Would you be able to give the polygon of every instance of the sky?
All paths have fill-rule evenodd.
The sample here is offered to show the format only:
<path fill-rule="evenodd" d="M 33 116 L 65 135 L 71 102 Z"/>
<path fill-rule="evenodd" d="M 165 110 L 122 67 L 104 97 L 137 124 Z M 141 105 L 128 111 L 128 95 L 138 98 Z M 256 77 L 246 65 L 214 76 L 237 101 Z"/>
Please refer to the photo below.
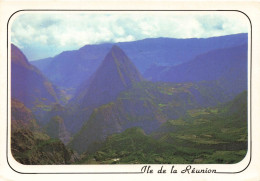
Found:
<path fill-rule="evenodd" d="M 174 38 L 203 38 L 248 32 L 249 22 L 244 14 L 237 12 L 185 12 L 135 12 L 117 12 L 38 12 L 17 13 L 12 19 L 10 28 L 11 34 L 11 42 L 20 48 L 27 57 L 29 61 L 55 56 L 63 51 L 78 49 L 87 44 L 98 44 L 108 42 L 121 42 L 134 41 L 149 38 L 165 37 Z"/>

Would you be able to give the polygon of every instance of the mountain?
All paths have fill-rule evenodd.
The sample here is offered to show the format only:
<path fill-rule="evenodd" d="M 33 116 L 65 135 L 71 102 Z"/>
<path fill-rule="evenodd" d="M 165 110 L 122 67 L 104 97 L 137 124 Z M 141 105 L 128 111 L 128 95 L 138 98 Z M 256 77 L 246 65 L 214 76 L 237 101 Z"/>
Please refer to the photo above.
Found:
<path fill-rule="evenodd" d="M 82 155 L 82 159 L 77 163 L 84 164 L 163 164 L 161 163 L 170 164 L 208 164 L 219 163 L 226 164 L 237 163 L 243 159 L 247 152 L 247 92 L 244 91 L 229 102 L 219 105 L 216 107 L 189 110 L 183 118 L 168 121 L 162 124 L 160 128 L 155 131 L 151 134 L 146 134 L 140 127 L 132 127 L 120 133 L 110 135 L 101 143 L 98 149 L 93 152 L 89 150 Z"/>
<path fill-rule="evenodd" d="M 159 65 L 170 66 L 180 64 L 188 61 L 199 55 L 215 49 L 227 48 L 241 45 L 248 42 L 247 34 L 239 34 L 208 38 L 204 38 L 196 39 L 198 38 L 186 39 L 164 38 L 153 38 L 129 42 L 116 43 L 116 45 L 122 49 L 128 56 L 132 60 L 134 64 L 141 73 L 145 72 L 152 65 Z M 47 58 L 46 60 L 46 64 L 43 63 L 45 60 L 33 61 L 33 64 L 36 66 L 56 85 L 65 89 L 69 89 L 73 93 L 76 88 L 84 81 L 90 77 L 97 69 L 106 55 L 114 44 L 107 43 L 106 44 L 92 45 L 86 45 L 78 50 L 66 51 L 52 58 Z"/>
<path fill-rule="evenodd" d="M 66 113 L 60 114 L 68 128 L 72 133 L 79 131 L 83 123 L 83 122 L 87 120 L 94 109 L 115 99 L 120 92 L 132 86 L 134 83 L 142 81 L 143 79 L 139 72 L 128 57 L 126 55 L 118 46 L 113 46 L 105 57 L 102 63 L 92 77 L 86 80 L 80 86 L 76 92 L 75 96 L 69 103 L 66 107 Z"/>
<path fill-rule="evenodd" d="M 109 52 L 104 59 L 102 63 L 93 76 L 90 80 L 87 80 L 89 83 L 89 86 L 81 88 L 77 94 L 78 96 L 76 97 L 77 103 L 81 105 L 81 107 L 97 107 L 103 104 L 105 104 L 115 99 L 120 92 L 132 86 L 134 83 L 142 81 L 142 77 L 139 72 L 134 65 L 122 50 L 117 46 L 113 46 Z M 83 83 L 83 85 L 87 85 L 88 83 Z"/>
<path fill-rule="evenodd" d="M 25 106 L 29 108 L 45 106 L 49 106 L 54 103 L 61 102 L 61 94 L 57 88 L 46 78 L 44 76 L 37 68 L 30 64 L 25 56 L 18 47 L 12 44 L 11 47 L 11 78 L 12 76 L 11 83 L 11 97 L 16 99 L 20 101 L 25 104 Z"/>
<path fill-rule="evenodd" d="M 68 150 L 65 146 L 60 140 L 51 138 L 41 130 L 31 110 L 18 100 L 12 99 L 11 102 L 11 151 L 13 156 L 16 160 L 22 164 L 30 165 L 49 164 L 68 164 L 74 162 L 76 158 L 72 150 Z"/>
<path fill-rule="evenodd" d="M 221 49 L 214 50 L 198 56 L 192 60 L 176 66 L 166 67 L 160 67 L 156 66 L 152 67 L 144 73 L 144 77 L 152 81 L 161 81 L 181 83 L 182 82 L 192 82 L 207 81 L 218 80 L 219 84 L 223 85 L 223 87 L 229 87 L 229 89 L 237 93 L 239 93 L 247 89 L 247 78 L 248 48 L 247 44 L 229 48 Z"/>

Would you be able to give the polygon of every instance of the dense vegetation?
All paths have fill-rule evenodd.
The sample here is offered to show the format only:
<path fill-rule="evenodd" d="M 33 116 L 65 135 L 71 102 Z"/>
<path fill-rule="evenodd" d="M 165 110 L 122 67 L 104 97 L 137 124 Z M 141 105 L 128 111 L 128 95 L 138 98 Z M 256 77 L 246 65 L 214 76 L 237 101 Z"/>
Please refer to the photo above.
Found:
<path fill-rule="evenodd" d="M 182 118 L 177 120 L 170 120 L 163 124 L 161 126 L 158 130 L 148 135 L 140 128 L 130 128 L 120 134 L 116 134 L 109 136 L 99 149 L 93 153 L 86 152 L 79 163 L 84 164 L 88 163 L 89 164 L 102 163 L 106 164 L 117 163 L 198 163 L 235 163 L 241 161 L 247 152 L 247 93 L 243 92 L 232 101 L 226 104 L 217 107 L 191 110 Z"/>
<path fill-rule="evenodd" d="M 58 139 L 52 139 L 47 135 L 41 132 L 33 132 L 28 129 L 20 129 L 13 132 L 11 136 L 11 142 L 12 154 L 17 161 L 23 164 L 29 165 L 34 164 L 34 165 L 49 164 L 70 164 L 74 162 L 76 157 L 74 158 L 72 150 L 68 150 L 62 142 Z"/>

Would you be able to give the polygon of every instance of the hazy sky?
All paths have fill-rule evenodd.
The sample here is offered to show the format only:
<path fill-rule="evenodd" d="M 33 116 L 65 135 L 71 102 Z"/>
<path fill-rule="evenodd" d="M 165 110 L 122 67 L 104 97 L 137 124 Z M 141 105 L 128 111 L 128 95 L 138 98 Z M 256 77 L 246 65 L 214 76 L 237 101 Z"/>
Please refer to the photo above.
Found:
<path fill-rule="evenodd" d="M 81 12 L 43 13 L 37 13 L 33 13 L 17 14 L 12 18 L 13 22 L 11 25 L 11 42 L 18 46 L 25 54 L 29 60 L 32 60 L 54 56 L 65 50 L 71 50 L 78 49 L 87 44 L 97 44 L 107 42 L 121 42 L 138 40 L 148 38 L 162 37 L 181 38 L 202 38 L 248 32 L 249 24 L 248 19 L 242 14 L 238 12 L 188 12 L 110 12 L 89 12 L 85 13 Z"/>

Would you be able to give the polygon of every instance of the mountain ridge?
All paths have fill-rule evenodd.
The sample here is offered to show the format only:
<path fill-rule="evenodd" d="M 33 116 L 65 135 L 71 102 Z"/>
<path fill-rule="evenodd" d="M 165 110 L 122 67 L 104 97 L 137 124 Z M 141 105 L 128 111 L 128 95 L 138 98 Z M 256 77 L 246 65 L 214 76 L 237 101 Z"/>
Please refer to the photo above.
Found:
<path fill-rule="evenodd" d="M 246 87 L 247 71 L 247 43 L 239 46 L 223 49 L 216 49 L 200 55 L 189 61 L 179 65 L 173 66 L 154 66 L 147 70 L 144 77 L 152 81 L 160 81 L 181 83 L 184 82 L 189 82 L 210 81 L 215 80 L 226 79 L 218 82 L 226 82 L 231 84 L 236 79 L 241 79 L 245 80 L 237 84 L 243 87 L 238 88 L 240 93 Z M 235 72 L 239 72 L 238 74 Z"/>
<path fill-rule="evenodd" d="M 229 35 L 217 37 L 195 39 L 197 38 L 187 39 L 161 38 L 147 39 L 130 42 L 126 42 L 114 43 L 124 51 L 133 62 L 140 72 L 142 73 L 153 64 L 164 65 L 176 65 L 188 61 L 197 55 L 219 48 L 226 48 L 243 44 L 247 42 L 247 36 L 246 32 L 241 34 Z M 83 81 L 91 76 L 96 70 L 110 49 L 114 45 L 111 43 L 103 43 L 105 44 L 91 45 L 86 45 L 75 51 L 68 51 L 66 56 L 62 58 L 58 55 L 55 56 L 49 65 L 44 68 L 37 61 L 33 61 L 33 64 L 39 68 L 45 75 L 57 85 L 64 88 L 77 88 Z M 70 66 L 72 62 L 75 66 Z"/>
<path fill-rule="evenodd" d="M 49 104 L 59 102 L 59 90 L 50 82 L 48 80 L 38 69 L 29 63 L 26 57 L 19 48 L 12 44 L 11 49 L 11 73 L 12 77 L 11 84 L 11 96 L 23 102 L 27 107 L 31 108 L 35 105 L 37 101 L 41 102 L 45 104 Z"/>

